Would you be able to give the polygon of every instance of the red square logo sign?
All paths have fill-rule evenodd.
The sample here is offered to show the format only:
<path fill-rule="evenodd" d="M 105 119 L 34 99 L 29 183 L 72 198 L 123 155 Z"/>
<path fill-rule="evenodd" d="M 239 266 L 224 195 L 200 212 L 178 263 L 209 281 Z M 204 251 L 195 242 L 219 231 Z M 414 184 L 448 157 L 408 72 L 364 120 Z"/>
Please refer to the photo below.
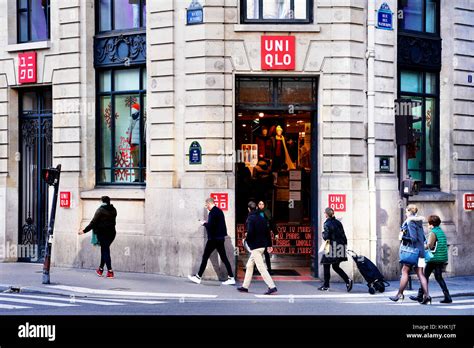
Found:
<path fill-rule="evenodd" d="M 19 61 L 18 72 L 19 70 L 19 80 L 18 78 L 20 84 L 29 83 L 37 83 L 37 69 L 36 52 L 28 52 L 26 53 L 21 53 L 18 55 Z"/>
<path fill-rule="evenodd" d="M 261 70 L 295 70 L 295 36 L 261 36 Z"/>
<path fill-rule="evenodd" d="M 60 192 L 60 207 L 66 208 L 70 208 L 71 202 L 71 193 L 69 192 Z"/>
<path fill-rule="evenodd" d="M 464 210 L 469 211 L 474 211 L 474 194 L 464 194 Z"/>
<path fill-rule="evenodd" d="M 328 197 L 328 206 L 334 210 L 336 212 L 345 212 L 346 210 L 346 194 L 329 194 Z"/>
<path fill-rule="evenodd" d="M 227 211 L 228 209 L 228 193 L 212 193 L 211 192 L 210 197 L 213 198 L 217 207 L 224 211 Z"/>

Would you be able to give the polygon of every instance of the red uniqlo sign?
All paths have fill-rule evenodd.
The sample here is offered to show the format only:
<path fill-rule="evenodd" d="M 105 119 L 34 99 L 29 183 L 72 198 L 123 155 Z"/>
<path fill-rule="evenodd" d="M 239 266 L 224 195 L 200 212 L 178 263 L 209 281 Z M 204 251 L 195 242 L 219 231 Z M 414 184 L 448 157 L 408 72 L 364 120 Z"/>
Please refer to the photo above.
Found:
<path fill-rule="evenodd" d="M 261 70 L 295 70 L 295 36 L 261 36 Z"/>
<path fill-rule="evenodd" d="M 71 202 L 71 193 L 69 192 L 60 192 L 60 207 L 66 208 L 70 208 Z"/>
<path fill-rule="evenodd" d="M 474 211 L 474 194 L 464 194 L 464 210 L 469 211 Z"/>
<path fill-rule="evenodd" d="M 19 61 L 19 65 L 18 69 L 19 73 L 19 84 L 28 83 L 37 83 L 37 71 L 36 52 L 28 52 L 26 53 L 21 53 L 18 55 Z"/>
<path fill-rule="evenodd" d="M 336 212 L 345 212 L 346 210 L 346 195 L 344 194 L 329 194 L 328 197 L 328 202 L 329 202 L 328 206 L 334 210 Z"/>
<path fill-rule="evenodd" d="M 216 206 L 220 208 L 221 210 L 226 211 L 228 210 L 228 193 L 212 193 L 211 192 L 210 197 L 214 199 Z"/>

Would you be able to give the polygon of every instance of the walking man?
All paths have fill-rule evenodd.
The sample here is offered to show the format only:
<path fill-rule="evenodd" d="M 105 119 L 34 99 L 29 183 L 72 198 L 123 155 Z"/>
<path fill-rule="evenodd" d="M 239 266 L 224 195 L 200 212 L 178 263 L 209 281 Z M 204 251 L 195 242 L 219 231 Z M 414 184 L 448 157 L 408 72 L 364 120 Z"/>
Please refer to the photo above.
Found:
<path fill-rule="evenodd" d="M 254 266 L 256 265 L 258 270 L 259 271 L 268 287 L 268 289 L 264 294 L 269 295 L 276 293 L 277 289 L 263 261 L 263 255 L 266 248 L 268 249 L 268 252 L 272 252 L 271 243 L 271 237 L 266 219 L 261 217 L 257 209 L 256 202 L 250 201 L 248 205 L 249 214 L 247 220 L 247 236 L 246 240 L 251 252 L 251 254 L 246 266 L 246 271 L 244 281 L 241 287 L 237 288 L 239 292 L 247 292 L 250 285 L 254 270 Z"/>
<path fill-rule="evenodd" d="M 224 214 L 221 209 L 216 206 L 213 198 L 208 198 L 205 202 L 205 207 L 209 210 L 208 221 L 199 221 L 206 228 L 207 232 L 208 240 L 206 244 L 200 267 L 198 273 L 192 276 L 190 275 L 187 277 L 193 282 L 199 284 L 201 283 L 201 278 L 205 270 L 209 257 L 216 248 L 228 272 L 228 279 L 221 284 L 226 285 L 235 285 L 235 280 L 230 263 L 227 257 L 224 244 L 225 244 L 225 237 L 227 236 L 227 232 Z"/>

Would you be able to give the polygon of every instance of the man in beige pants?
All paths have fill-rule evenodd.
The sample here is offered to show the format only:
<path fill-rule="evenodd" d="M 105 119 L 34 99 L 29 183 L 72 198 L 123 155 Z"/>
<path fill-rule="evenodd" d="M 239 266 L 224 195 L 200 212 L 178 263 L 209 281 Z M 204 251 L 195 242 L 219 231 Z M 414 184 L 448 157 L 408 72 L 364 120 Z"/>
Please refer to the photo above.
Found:
<path fill-rule="evenodd" d="M 264 294 L 269 295 L 276 293 L 277 289 L 264 263 L 263 255 L 266 247 L 268 248 L 268 252 L 272 252 L 271 243 L 271 236 L 265 219 L 258 214 L 256 203 L 252 201 L 248 203 L 249 214 L 247 220 L 247 236 L 246 241 L 251 251 L 251 254 L 246 266 L 245 278 L 243 284 L 237 290 L 241 292 L 247 292 L 251 282 L 255 264 L 268 287 L 268 290 Z"/>

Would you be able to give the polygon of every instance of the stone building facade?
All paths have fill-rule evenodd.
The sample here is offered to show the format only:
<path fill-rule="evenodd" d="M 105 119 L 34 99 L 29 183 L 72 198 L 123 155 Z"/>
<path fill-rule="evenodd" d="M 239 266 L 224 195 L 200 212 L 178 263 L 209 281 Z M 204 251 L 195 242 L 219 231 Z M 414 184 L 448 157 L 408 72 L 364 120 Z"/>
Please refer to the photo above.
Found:
<path fill-rule="evenodd" d="M 400 97 L 400 71 L 407 68 L 399 62 L 405 43 L 398 27 L 399 5 L 396 0 L 326 0 L 300 1 L 308 6 L 309 23 L 246 23 L 243 13 L 245 0 L 202 0 L 204 19 L 202 24 L 186 25 L 186 11 L 192 0 L 171 0 L 149 1 L 143 7 L 145 20 L 136 29 L 102 34 L 97 31 L 99 1 L 53 0 L 50 5 L 50 36 L 44 40 L 19 43 L 17 2 L 8 0 L 0 4 L 0 201 L 0 245 L 20 245 L 24 234 L 26 178 L 24 168 L 37 170 L 38 163 L 24 167 L 22 112 L 22 93 L 28 89 L 49 88 L 51 92 L 51 165 L 62 164 L 60 191 L 71 193 L 71 207 L 58 207 L 54 234 L 53 261 L 56 266 L 95 268 L 99 255 L 87 238 L 76 235 L 91 219 L 102 195 L 109 195 L 118 211 L 117 237 L 111 250 L 115 271 L 145 272 L 184 276 L 196 271 L 205 243 L 205 232 L 196 221 L 207 216 L 202 203 L 212 193 L 228 194 L 228 254 L 239 265 L 236 208 L 236 155 L 239 132 L 238 81 L 242 78 L 289 78 L 315 78 L 315 108 L 311 112 L 311 149 L 313 156 L 310 215 L 313 244 L 310 265 L 313 275 L 318 275 L 317 250 L 320 242 L 324 208 L 329 204 L 329 194 L 345 195 L 345 211 L 336 213 L 344 225 L 351 249 L 376 261 L 387 278 L 396 279 L 399 273 L 398 254 L 398 235 L 400 222 L 399 155 L 395 138 L 394 101 Z M 429 36 L 440 44 L 440 64 L 429 69 L 438 76 L 437 109 L 431 111 L 439 116 L 438 147 L 432 151 L 439 155 L 437 182 L 409 199 L 420 207 L 420 214 L 440 214 L 450 245 L 449 275 L 473 274 L 474 268 L 467 260 L 473 259 L 473 213 L 463 210 L 463 195 L 474 191 L 474 29 L 474 4 L 468 0 L 440 1 L 438 38 Z M 146 37 L 146 49 L 140 66 L 129 51 L 110 63 L 116 68 L 140 68 L 147 73 L 141 80 L 146 91 L 146 113 L 142 133 L 146 150 L 141 152 L 146 183 L 117 184 L 101 182 L 99 170 L 99 121 L 102 111 L 98 94 L 102 66 L 96 61 L 102 39 L 119 34 Z M 295 68 L 290 70 L 262 70 L 262 36 L 295 36 Z M 19 84 L 19 53 L 36 51 L 37 81 L 32 84 Z M 385 1 L 393 13 L 393 31 L 378 27 L 377 12 Z M 202 148 L 202 164 L 190 164 L 189 147 L 196 140 Z M 416 34 L 408 33 L 416 50 L 427 51 Z M 211 262 L 206 276 L 222 273 L 217 263 Z M 7 252 L 1 257 L 4 262 L 15 262 L 20 258 Z M 355 263 L 347 262 L 343 267 L 352 274 L 356 273 Z M 380 170 L 380 159 L 388 162 L 388 169 Z M 428 49 L 436 51 L 436 43 Z"/>

